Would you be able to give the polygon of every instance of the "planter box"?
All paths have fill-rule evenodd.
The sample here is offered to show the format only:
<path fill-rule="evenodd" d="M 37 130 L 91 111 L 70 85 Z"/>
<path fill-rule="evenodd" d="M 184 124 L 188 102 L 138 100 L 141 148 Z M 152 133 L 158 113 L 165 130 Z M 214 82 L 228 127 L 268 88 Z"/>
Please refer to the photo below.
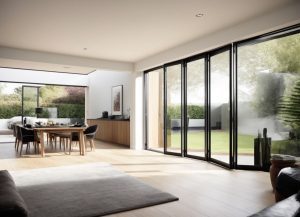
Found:
<path fill-rule="evenodd" d="M 188 127 L 201 128 L 203 128 L 205 125 L 205 119 L 190 119 L 188 120 L 189 124 L 188 122 Z M 181 126 L 181 119 L 171 119 L 171 129 L 173 129 L 180 128 Z"/>
<path fill-rule="evenodd" d="M 205 119 L 189 119 L 189 122 L 188 127 L 196 127 L 194 128 L 201 127 L 205 127 Z"/>

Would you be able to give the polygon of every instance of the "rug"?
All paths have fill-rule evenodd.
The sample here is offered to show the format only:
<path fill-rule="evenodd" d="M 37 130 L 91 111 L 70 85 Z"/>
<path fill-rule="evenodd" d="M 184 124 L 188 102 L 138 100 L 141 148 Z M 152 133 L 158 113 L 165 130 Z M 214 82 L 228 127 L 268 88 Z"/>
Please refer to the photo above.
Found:
<path fill-rule="evenodd" d="M 155 205 L 178 200 L 178 198 L 168 193 L 163 192 L 144 183 L 122 172 L 115 169 L 110 165 L 105 163 L 93 163 L 91 164 L 84 164 L 68 166 L 28 170 L 10 172 L 14 179 L 18 190 L 26 203 L 31 217 L 93 217 L 106 215 Z"/>

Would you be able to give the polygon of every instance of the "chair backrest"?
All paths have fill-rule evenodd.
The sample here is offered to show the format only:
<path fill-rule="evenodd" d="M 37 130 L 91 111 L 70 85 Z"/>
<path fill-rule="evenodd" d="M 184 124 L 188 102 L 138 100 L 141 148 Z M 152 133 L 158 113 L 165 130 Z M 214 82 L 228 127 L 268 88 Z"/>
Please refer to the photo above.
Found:
<path fill-rule="evenodd" d="M 23 127 L 20 127 L 21 131 L 21 138 L 27 137 L 30 136 L 34 136 L 34 131 L 32 130 L 27 129 Z"/>
<path fill-rule="evenodd" d="M 85 135 L 95 135 L 98 129 L 98 125 L 93 125 L 88 127 L 87 127 L 84 132 Z"/>

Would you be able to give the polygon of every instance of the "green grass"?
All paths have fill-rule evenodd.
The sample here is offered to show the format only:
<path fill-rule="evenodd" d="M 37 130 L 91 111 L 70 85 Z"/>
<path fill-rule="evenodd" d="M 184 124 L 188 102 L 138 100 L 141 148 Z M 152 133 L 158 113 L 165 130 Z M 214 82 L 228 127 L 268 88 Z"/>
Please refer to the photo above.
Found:
<path fill-rule="evenodd" d="M 211 133 L 212 152 L 216 154 L 220 154 L 229 153 L 229 135 L 227 131 L 216 130 Z M 271 152 L 273 153 L 294 155 L 298 153 L 300 148 L 298 143 L 294 141 L 286 140 L 279 141 L 272 141 Z M 204 131 L 190 131 L 188 134 L 188 149 L 191 151 L 204 151 Z M 239 134 L 238 137 L 238 154 L 254 154 L 254 140 L 255 136 Z M 172 131 L 171 138 L 171 144 L 170 148 L 180 149 L 180 131 L 176 132 L 177 131 Z"/>

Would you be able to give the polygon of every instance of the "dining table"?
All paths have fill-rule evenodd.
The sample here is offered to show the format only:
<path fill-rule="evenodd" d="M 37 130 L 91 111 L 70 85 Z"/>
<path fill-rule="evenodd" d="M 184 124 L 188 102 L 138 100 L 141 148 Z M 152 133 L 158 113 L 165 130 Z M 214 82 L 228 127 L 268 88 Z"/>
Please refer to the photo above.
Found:
<path fill-rule="evenodd" d="M 40 134 L 40 146 L 41 156 L 44 157 L 45 155 L 45 133 L 78 133 L 79 137 L 79 143 L 80 155 L 85 155 L 86 150 L 85 152 L 84 133 L 85 127 L 78 127 L 60 126 L 42 126 L 38 127 L 34 127 L 33 129 L 36 133 L 36 135 Z"/>

